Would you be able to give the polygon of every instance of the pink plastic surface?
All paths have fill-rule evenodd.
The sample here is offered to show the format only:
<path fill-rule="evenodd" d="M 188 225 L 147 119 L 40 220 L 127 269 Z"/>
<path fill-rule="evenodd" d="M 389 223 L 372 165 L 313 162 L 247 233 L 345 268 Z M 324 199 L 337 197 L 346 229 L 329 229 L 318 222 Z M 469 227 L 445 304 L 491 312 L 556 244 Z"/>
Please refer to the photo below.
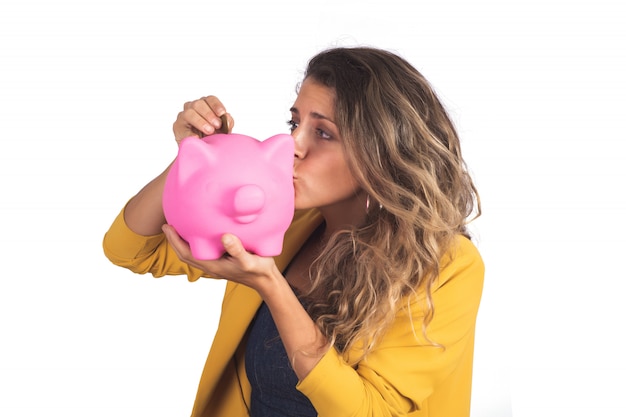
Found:
<path fill-rule="evenodd" d="M 189 243 L 193 256 L 198 259 L 217 259 L 225 253 L 220 239 L 224 233 L 232 233 L 241 240 L 246 250 L 262 256 L 275 256 L 281 254 L 284 235 L 294 215 L 294 198 L 293 175 L 294 147 L 293 136 L 286 134 L 279 134 L 262 141 L 242 134 L 217 134 L 200 139 L 193 137 L 186 138 L 180 143 L 178 155 L 167 176 L 163 196 L 163 208 L 167 222 L 176 229 L 179 235 Z"/>

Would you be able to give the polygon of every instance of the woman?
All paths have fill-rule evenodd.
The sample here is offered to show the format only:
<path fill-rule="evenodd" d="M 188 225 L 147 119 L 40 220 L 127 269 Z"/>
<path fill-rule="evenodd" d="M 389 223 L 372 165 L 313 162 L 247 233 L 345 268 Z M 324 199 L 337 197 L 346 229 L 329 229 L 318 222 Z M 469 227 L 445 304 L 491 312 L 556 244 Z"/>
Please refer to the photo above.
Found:
<path fill-rule="evenodd" d="M 104 250 L 112 263 L 155 276 L 186 274 L 192 281 L 204 276 L 228 279 L 221 319 L 198 389 L 192 416 L 408 416 L 457 417 L 469 415 L 475 321 L 481 296 L 484 268 L 480 255 L 467 236 L 466 224 L 470 215 L 480 213 L 478 195 L 463 162 L 458 136 L 446 111 L 423 76 L 400 56 L 373 48 L 337 48 L 321 52 L 310 61 L 288 121 L 295 142 L 294 179 L 296 215 L 285 237 L 283 253 L 275 258 L 258 257 L 245 251 L 237 237 L 226 233 L 221 240 L 228 255 L 212 262 L 193 259 L 188 245 L 165 222 L 160 201 L 167 169 L 129 201 L 104 238 Z M 186 104 L 173 126 L 176 140 L 232 129 L 233 120 L 217 97 L 206 97 Z"/>

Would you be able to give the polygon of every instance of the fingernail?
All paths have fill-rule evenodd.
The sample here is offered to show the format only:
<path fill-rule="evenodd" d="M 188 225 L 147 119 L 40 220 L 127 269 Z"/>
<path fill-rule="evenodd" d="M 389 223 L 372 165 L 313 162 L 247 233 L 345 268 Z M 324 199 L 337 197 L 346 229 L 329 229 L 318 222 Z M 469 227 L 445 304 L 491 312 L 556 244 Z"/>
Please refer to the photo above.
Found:
<path fill-rule="evenodd" d="M 233 239 L 232 236 L 228 235 L 224 235 L 222 238 L 222 241 L 223 245 L 229 245 L 233 243 Z"/>
<path fill-rule="evenodd" d="M 209 124 L 204 124 L 202 128 L 206 133 L 210 134 L 214 133 L 215 129 L 214 127 Z"/>
<path fill-rule="evenodd" d="M 211 120 L 213 121 L 211 122 L 214 127 L 218 129 L 221 127 L 221 120 L 219 119 L 213 119 L 215 120 Z"/>

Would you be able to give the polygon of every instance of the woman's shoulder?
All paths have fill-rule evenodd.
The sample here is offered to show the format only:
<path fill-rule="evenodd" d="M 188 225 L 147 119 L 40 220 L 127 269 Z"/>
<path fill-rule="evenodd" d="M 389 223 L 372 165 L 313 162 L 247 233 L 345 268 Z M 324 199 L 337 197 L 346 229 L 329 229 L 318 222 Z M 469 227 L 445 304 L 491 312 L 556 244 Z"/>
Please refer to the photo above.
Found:
<path fill-rule="evenodd" d="M 461 256 L 467 256 L 478 259 L 483 259 L 478 248 L 474 241 L 465 235 L 460 234 L 456 236 L 456 237 L 451 248 L 452 250 L 452 255 Z"/>
<path fill-rule="evenodd" d="M 482 255 L 474 242 L 464 235 L 457 235 L 440 263 L 439 286 L 443 285 L 450 280 L 455 278 L 464 277 L 482 282 L 484 277 L 485 267 Z"/>

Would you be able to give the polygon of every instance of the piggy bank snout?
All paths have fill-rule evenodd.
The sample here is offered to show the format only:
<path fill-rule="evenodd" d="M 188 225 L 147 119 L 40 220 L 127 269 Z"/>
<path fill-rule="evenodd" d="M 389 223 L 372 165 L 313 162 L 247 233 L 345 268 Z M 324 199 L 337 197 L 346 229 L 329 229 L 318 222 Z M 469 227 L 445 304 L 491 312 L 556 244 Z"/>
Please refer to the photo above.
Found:
<path fill-rule="evenodd" d="M 256 219 L 264 207 L 266 200 L 266 196 L 264 190 L 256 184 L 248 184 L 239 187 L 234 191 L 232 200 L 233 204 L 233 217 L 240 223 L 250 223 Z"/>

